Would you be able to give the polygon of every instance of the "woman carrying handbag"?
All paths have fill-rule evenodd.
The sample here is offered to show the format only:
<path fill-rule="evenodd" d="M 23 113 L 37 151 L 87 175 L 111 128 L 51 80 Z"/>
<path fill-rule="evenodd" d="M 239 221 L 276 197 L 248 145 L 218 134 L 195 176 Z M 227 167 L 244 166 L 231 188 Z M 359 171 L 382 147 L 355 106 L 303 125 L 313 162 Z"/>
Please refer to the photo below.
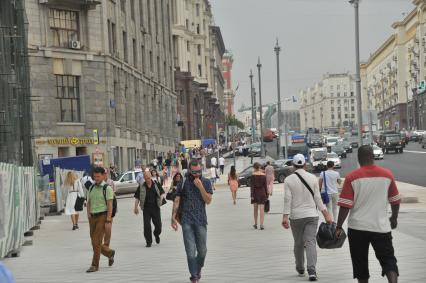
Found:
<path fill-rule="evenodd" d="M 83 206 L 85 199 L 84 192 L 80 181 L 77 175 L 74 171 L 69 171 L 66 175 L 63 186 L 64 186 L 63 191 L 69 191 L 66 199 L 65 212 L 66 215 L 70 215 L 73 226 L 72 230 L 75 230 L 79 228 L 78 226 L 79 214 L 78 212 L 83 210 Z"/>

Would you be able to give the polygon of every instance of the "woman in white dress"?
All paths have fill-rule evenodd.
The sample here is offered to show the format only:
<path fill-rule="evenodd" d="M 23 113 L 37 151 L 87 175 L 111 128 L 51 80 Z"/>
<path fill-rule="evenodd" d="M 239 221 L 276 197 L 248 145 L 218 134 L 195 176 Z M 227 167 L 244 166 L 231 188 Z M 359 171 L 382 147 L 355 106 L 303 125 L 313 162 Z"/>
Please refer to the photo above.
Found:
<path fill-rule="evenodd" d="M 81 197 L 85 197 L 84 192 L 80 181 L 77 175 L 74 171 L 69 171 L 66 176 L 64 183 L 64 191 L 68 191 L 67 200 L 66 198 L 65 214 L 70 215 L 73 226 L 72 230 L 75 230 L 79 228 L 78 225 L 79 214 L 75 209 L 75 204 L 78 196 Z"/>

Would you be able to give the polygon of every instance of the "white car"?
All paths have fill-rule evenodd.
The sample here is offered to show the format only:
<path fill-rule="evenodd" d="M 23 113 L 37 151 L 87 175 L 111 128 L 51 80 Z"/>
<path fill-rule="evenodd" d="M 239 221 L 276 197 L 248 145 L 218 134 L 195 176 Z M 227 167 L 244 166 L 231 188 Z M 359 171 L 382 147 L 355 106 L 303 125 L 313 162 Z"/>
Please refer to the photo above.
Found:
<path fill-rule="evenodd" d="M 327 153 L 327 162 L 330 161 L 334 162 L 334 167 L 337 168 L 342 168 L 341 161 L 340 157 L 334 152 L 330 152 L 332 153 Z"/>
<path fill-rule="evenodd" d="M 337 137 L 326 137 L 325 142 L 326 146 L 329 147 L 336 145 L 339 140 L 339 138 Z"/>
<path fill-rule="evenodd" d="M 312 148 L 310 152 L 310 160 L 314 169 L 314 170 L 321 171 L 326 168 L 325 165 L 326 165 L 327 149 L 328 148 Z"/>
<path fill-rule="evenodd" d="M 116 190 L 116 194 L 124 194 L 135 193 L 139 185 L 137 181 L 138 174 L 142 174 L 142 171 L 139 169 L 140 170 L 128 171 L 120 175 L 117 180 L 114 183 Z"/>
<path fill-rule="evenodd" d="M 384 154 L 382 149 L 378 146 L 377 145 L 373 145 L 373 151 L 375 160 L 376 159 L 382 159 L 384 158 Z"/>

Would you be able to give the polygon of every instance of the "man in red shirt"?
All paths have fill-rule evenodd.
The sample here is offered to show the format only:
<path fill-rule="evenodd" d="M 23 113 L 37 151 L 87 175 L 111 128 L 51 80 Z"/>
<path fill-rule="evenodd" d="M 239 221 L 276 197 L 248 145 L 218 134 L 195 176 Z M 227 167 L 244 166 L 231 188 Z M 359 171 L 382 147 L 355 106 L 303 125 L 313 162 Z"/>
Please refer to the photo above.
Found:
<path fill-rule="evenodd" d="M 349 173 L 346 177 L 341 195 L 338 204 L 340 208 L 336 232 L 336 236 L 339 237 L 342 231 L 342 226 L 350 212 L 348 223 L 348 236 L 352 261 L 354 277 L 361 283 L 367 283 L 369 279 L 368 257 L 370 244 L 372 245 L 376 255 L 382 267 L 382 276 L 386 275 L 389 282 L 394 283 L 398 281 L 399 272 L 392 242 L 391 229 L 397 228 L 397 220 L 401 198 L 398 191 L 393 174 L 387 169 L 375 165 L 372 146 L 366 145 L 358 148 L 358 160 L 361 168 Z M 392 208 L 392 214 L 388 221 L 388 203 L 390 203 Z"/>

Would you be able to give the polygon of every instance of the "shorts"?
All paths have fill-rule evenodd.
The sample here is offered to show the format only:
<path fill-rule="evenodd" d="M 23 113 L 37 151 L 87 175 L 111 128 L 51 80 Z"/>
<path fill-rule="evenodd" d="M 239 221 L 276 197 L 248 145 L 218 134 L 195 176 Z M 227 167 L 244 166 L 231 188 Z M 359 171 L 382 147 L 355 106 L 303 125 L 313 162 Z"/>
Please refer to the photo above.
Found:
<path fill-rule="evenodd" d="M 370 277 L 368 264 L 369 246 L 371 244 L 379 261 L 382 268 L 382 276 L 391 271 L 395 272 L 399 275 L 397 260 L 394 255 L 394 251 L 391 232 L 387 233 L 379 233 L 367 231 L 354 230 L 349 228 L 348 231 L 348 237 L 353 268 L 353 277 L 362 280 L 366 280 Z"/>

